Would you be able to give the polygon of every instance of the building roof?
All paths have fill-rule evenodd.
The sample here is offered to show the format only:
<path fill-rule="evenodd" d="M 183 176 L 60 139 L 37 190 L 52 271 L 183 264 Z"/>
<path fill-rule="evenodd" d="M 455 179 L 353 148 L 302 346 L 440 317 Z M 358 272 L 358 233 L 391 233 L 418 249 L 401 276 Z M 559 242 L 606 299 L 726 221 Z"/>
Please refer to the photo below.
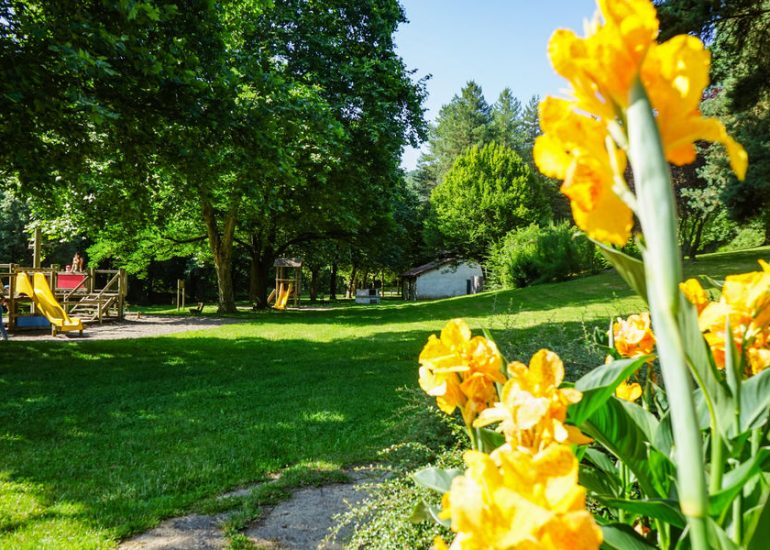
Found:
<path fill-rule="evenodd" d="M 274 263 L 274 267 L 281 267 L 300 268 L 302 265 L 302 260 L 299 258 L 277 258 Z"/>
<path fill-rule="evenodd" d="M 420 266 L 415 267 L 401 274 L 401 277 L 415 277 L 427 272 L 431 271 L 448 264 L 458 264 L 465 263 L 465 260 L 454 258 L 444 258 L 446 259 L 435 260 Z"/>

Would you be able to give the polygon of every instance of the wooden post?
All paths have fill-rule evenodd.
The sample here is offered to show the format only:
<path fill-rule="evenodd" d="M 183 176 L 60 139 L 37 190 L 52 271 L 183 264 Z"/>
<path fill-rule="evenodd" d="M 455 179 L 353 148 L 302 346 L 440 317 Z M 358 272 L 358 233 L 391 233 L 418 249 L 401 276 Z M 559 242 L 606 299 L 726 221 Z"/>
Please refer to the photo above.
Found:
<path fill-rule="evenodd" d="M 16 328 L 16 314 L 15 291 L 15 272 L 16 264 L 9 264 L 9 281 L 8 312 L 8 329 L 11 330 Z"/>
<path fill-rule="evenodd" d="M 301 290 L 301 267 L 297 267 L 299 268 L 295 268 L 295 307 L 299 307 L 300 296 Z"/>
<path fill-rule="evenodd" d="M 58 276 L 59 264 L 51 264 L 50 267 L 51 271 L 49 275 L 49 285 L 55 296 L 56 294 L 56 290 L 58 283 Z"/>
<path fill-rule="evenodd" d="M 177 311 L 185 308 L 185 279 L 177 279 L 177 293 L 176 297 Z"/>
<path fill-rule="evenodd" d="M 95 269 L 92 267 L 88 269 L 88 293 L 91 294 L 94 292 L 95 278 Z"/>
<path fill-rule="evenodd" d="M 34 233 L 33 241 L 32 245 L 33 253 L 33 268 L 38 269 L 41 267 L 41 250 L 42 238 L 41 229 L 38 227 L 36 227 Z"/>
<path fill-rule="evenodd" d="M 118 318 L 122 320 L 124 317 L 124 302 L 127 291 L 127 276 L 124 268 L 119 268 L 118 295 Z"/>

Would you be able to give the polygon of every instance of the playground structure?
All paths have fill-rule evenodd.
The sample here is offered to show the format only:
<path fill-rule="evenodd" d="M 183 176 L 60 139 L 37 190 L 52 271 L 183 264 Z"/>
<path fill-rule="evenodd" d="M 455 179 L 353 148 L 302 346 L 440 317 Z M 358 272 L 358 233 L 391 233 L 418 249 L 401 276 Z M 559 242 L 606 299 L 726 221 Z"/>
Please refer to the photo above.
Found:
<path fill-rule="evenodd" d="M 275 301 L 273 308 L 277 310 L 285 310 L 290 299 L 293 298 L 294 307 L 299 307 L 299 299 L 301 292 L 301 273 L 302 263 L 301 259 L 291 258 L 279 258 L 273 263 L 276 270 L 276 281 L 275 288 L 268 298 L 268 303 Z"/>
<path fill-rule="evenodd" d="M 0 283 L 8 300 L 8 329 L 43 328 L 50 324 L 53 334 L 60 331 L 77 330 L 82 331 L 84 323 L 101 322 L 105 320 L 123 318 L 128 279 L 124 270 L 109 270 L 89 269 L 81 273 L 62 271 L 55 264 L 48 268 L 36 267 L 32 268 L 11 264 L 0 264 Z M 44 316 L 48 323 L 42 324 L 40 314 Z"/>

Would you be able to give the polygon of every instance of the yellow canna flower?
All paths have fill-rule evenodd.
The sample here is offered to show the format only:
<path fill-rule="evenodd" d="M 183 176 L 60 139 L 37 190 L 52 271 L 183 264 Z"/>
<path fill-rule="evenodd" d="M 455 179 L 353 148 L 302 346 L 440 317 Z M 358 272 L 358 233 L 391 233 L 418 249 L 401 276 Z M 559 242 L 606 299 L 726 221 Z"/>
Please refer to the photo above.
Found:
<path fill-rule="evenodd" d="M 602 541 L 602 533 L 585 507 L 585 489 L 578 485 L 578 461 L 567 445 L 553 445 L 534 455 L 514 450 L 505 444 L 488 455 L 474 451 L 467 451 L 464 457 L 467 469 L 464 475 L 454 479 L 450 491 L 444 495 L 442 503 L 442 518 L 451 519 L 451 529 L 457 533 L 450 550 L 525 549 L 558 549 L 569 548 L 590 550 L 598 548 Z"/>
<path fill-rule="evenodd" d="M 570 200 L 575 223 L 592 238 L 621 246 L 628 240 L 633 223 L 632 211 L 612 190 L 614 173 L 611 160 L 605 144 L 606 129 L 599 121 L 577 113 L 572 103 L 566 100 L 548 97 L 540 103 L 539 110 L 540 121 L 544 134 L 538 137 L 535 143 L 533 154 L 538 167 L 547 176 L 564 180 L 561 190 Z M 614 154 L 617 170 L 623 172 L 626 164 L 625 153 L 615 149 Z"/>
<path fill-rule="evenodd" d="M 622 382 L 616 389 L 615 393 L 616 397 L 628 401 L 633 402 L 637 400 L 641 397 L 642 393 L 642 389 L 639 383 L 634 383 Z"/>
<path fill-rule="evenodd" d="M 742 146 L 730 138 L 719 119 L 702 117 L 699 107 L 703 92 L 709 82 L 710 55 L 699 38 L 681 34 L 650 50 L 641 71 L 641 78 L 657 116 L 658 125 L 667 161 L 680 166 L 694 162 L 696 157 L 695 142 L 700 140 L 720 143 L 725 146 L 732 169 L 742 181 L 745 177 L 748 161 L 747 155 Z"/>
<path fill-rule="evenodd" d="M 467 426 L 471 424 L 478 413 L 488 407 L 497 400 L 496 382 L 501 384 L 506 381 L 502 371 L 502 357 L 494 343 L 480 336 L 472 337 L 470 329 L 466 323 L 458 318 L 448 322 L 438 338 L 432 334 L 420 355 L 419 382 L 422 389 L 429 395 L 436 397 L 439 408 L 447 414 L 453 413 L 456 408 L 460 408 Z"/>
<path fill-rule="evenodd" d="M 702 287 L 699 281 L 693 277 L 679 284 L 680 289 L 688 300 L 696 307 L 698 313 L 700 314 L 710 301 L 706 292 Z"/>
<path fill-rule="evenodd" d="M 638 315 L 631 315 L 626 319 L 618 318 L 616 323 L 613 324 L 613 330 L 614 344 L 615 348 L 621 356 L 631 358 L 639 357 L 652 354 L 655 346 L 655 338 L 651 328 L 651 322 L 649 312 L 644 312 Z"/>
<path fill-rule="evenodd" d="M 640 79 L 648 93 L 656 115 L 666 158 L 674 164 L 681 165 L 695 161 L 695 141 L 719 142 L 725 146 L 732 168 L 740 179 L 744 178 L 748 161 L 744 148 L 729 137 L 719 119 L 702 117 L 699 106 L 703 91 L 708 84 L 710 57 L 700 40 L 691 36 L 677 36 L 662 44 L 656 42 L 659 29 L 655 8 L 650 0 L 598 0 L 599 13 L 587 27 L 585 37 L 580 37 L 570 30 L 557 30 L 549 41 L 548 54 L 555 71 L 569 81 L 570 100 L 546 98 L 541 105 L 540 117 L 543 134 L 535 141 L 534 158 L 539 169 L 548 176 L 564 180 L 562 190 L 570 199 L 576 224 L 592 238 L 614 244 L 624 245 L 631 234 L 633 198 L 623 179 L 625 155 L 606 139 L 610 134 L 622 149 L 625 145 L 623 134 L 625 110 L 629 105 L 630 91 L 634 82 Z"/>
<path fill-rule="evenodd" d="M 564 377 L 563 363 L 555 353 L 544 349 L 537 352 L 532 358 L 528 367 L 518 362 L 511 363 L 508 368 L 509 378 L 502 390 L 501 401 L 481 412 L 473 426 L 481 427 L 500 422 L 498 430 L 505 434 L 507 442 L 516 449 L 537 452 L 554 443 L 570 442 L 577 444 L 585 444 L 591 441 L 575 428 L 564 424 L 568 405 L 581 401 L 582 393 L 572 388 L 559 389 Z"/>
<path fill-rule="evenodd" d="M 725 279 L 720 300 L 706 305 L 699 315 L 699 326 L 712 352 L 716 365 L 724 369 L 727 337 L 725 332 L 727 319 L 729 318 L 733 341 L 738 352 L 745 355 L 747 360 L 747 375 L 757 374 L 770 366 L 770 265 L 760 259 L 761 271 L 729 276 Z"/>

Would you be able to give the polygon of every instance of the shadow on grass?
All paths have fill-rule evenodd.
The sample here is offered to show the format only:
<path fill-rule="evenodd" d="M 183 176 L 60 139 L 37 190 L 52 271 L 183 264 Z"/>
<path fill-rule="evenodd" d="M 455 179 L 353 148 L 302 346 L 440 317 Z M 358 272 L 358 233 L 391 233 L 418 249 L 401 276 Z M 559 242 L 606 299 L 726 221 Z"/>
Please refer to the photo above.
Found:
<path fill-rule="evenodd" d="M 572 379 L 601 360 L 597 352 L 585 349 L 585 334 L 608 323 L 596 306 L 631 295 L 617 276 L 607 273 L 570 282 L 440 301 L 314 311 L 257 314 L 237 338 L 202 332 L 193 336 L 112 341 L 13 343 L 0 346 L 0 457 L 0 547 L 38 546 L 55 532 L 57 547 L 66 547 L 66 539 L 82 546 L 100 546 L 156 524 L 160 519 L 188 510 L 197 502 L 290 465 L 319 460 L 343 464 L 372 460 L 388 442 L 383 434 L 393 423 L 397 386 L 417 386 L 417 357 L 431 329 L 404 325 L 427 321 L 435 328 L 451 317 L 477 318 L 484 324 L 494 312 L 506 317 L 494 334 L 509 359 L 527 360 L 539 347 L 551 347 L 562 356 Z M 756 269 L 754 252 L 737 263 L 726 258 L 704 259 L 686 269 L 717 276 Z M 258 333 L 266 326 L 287 326 L 287 338 L 271 338 Z M 296 335 L 307 329 L 331 332 L 330 341 Z M 570 307 L 572 321 L 560 321 L 557 316 Z M 584 322 L 574 321 L 594 305 Z M 360 328 L 365 336 L 345 338 Z"/>
<path fill-rule="evenodd" d="M 383 437 L 397 406 L 396 387 L 417 385 L 417 357 L 429 332 L 417 330 L 370 334 L 366 337 L 324 342 L 294 339 L 275 341 L 252 336 L 231 340 L 200 336 L 193 340 L 170 338 L 61 344 L 57 343 L 12 344 L 14 363 L 0 367 L 0 387 L 5 396 L 0 406 L 2 471 L 6 479 L 34 495 L 35 504 L 26 512 L 20 510 L 12 521 L 0 523 L 0 539 L 21 529 L 34 532 L 37 522 L 43 530 L 62 529 L 54 516 L 57 502 L 77 503 L 80 515 L 105 536 L 121 538 L 151 526 L 164 517 L 179 513 L 206 497 L 264 477 L 269 472 L 306 461 L 322 460 L 342 464 L 374 460 L 378 450 L 391 443 Z M 500 331 L 500 337 L 520 349 L 521 342 L 536 342 L 532 335 L 575 338 L 584 332 L 582 323 L 561 324 L 556 334 L 547 327 L 534 325 Z M 0 500 L 14 498 L 13 489 Z"/>

